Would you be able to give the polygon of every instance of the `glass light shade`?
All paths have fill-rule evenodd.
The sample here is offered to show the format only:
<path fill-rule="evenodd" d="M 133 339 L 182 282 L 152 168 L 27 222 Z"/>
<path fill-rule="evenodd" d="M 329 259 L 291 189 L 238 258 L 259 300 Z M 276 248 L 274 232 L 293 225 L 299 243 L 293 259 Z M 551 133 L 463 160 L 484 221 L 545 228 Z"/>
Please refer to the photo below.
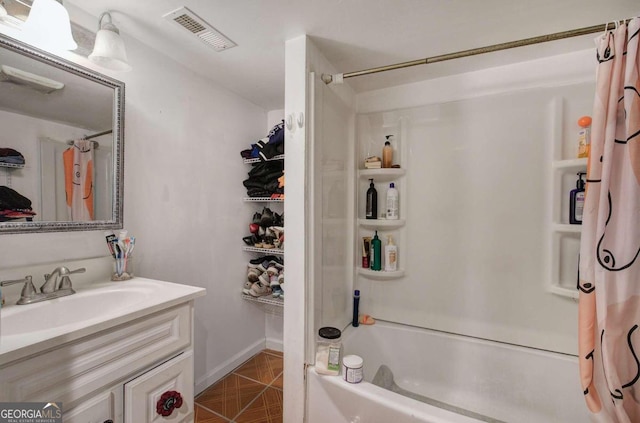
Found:
<path fill-rule="evenodd" d="M 22 28 L 24 41 L 35 46 L 49 51 L 64 50 L 75 50 L 78 46 L 72 35 L 69 14 L 63 5 L 54 0 L 34 0 L 31 10 L 25 23 Z"/>
<path fill-rule="evenodd" d="M 5 8 L 0 3 L 0 19 L 5 18 L 3 17 L 7 16 L 7 12 Z"/>
<path fill-rule="evenodd" d="M 97 32 L 93 52 L 89 55 L 89 59 L 93 62 L 104 68 L 117 71 L 128 71 L 132 69 L 127 62 L 127 57 L 124 43 L 117 30 L 111 29 L 112 25 L 108 24 Z"/>

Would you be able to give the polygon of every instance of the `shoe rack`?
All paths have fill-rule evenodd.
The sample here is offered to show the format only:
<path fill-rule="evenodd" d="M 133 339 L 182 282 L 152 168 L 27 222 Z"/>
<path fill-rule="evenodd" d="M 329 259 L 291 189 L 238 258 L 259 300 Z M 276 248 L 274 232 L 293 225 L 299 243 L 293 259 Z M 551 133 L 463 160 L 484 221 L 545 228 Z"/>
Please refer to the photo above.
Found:
<path fill-rule="evenodd" d="M 0 162 L 0 168 L 4 171 L 5 175 L 5 185 L 10 188 L 11 188 L 12 184 L 12 171 L 24 168 L 25 164 L 20 164 L 6 163 Z"/>
<path fill-rule="evenodd" d="M 269 296 L 255 297 L 241 292 L 242 298 L 247 301 L 257 305 L 267 313 L 278 315 L 283 315 L 284 298 L 273 298 L 270 294 Z M 279 207 L 276 212 L 281 214 L 284 200 L 280 198 L 260 197 L 244 197 L 242 202 L 251 203 L 255 203 L 262 206 L 267 205 Z M 242 251 L 253 254 L 254 258 L 261 256 L 271 255 L 278 256 L 284 256 L 284 250 L 279 248 L 260 248 L 248 246 L 243 246 Z M 251 159 L 243 159 L 243 163 L 250 165 L 261 161 L 258 157 Z M 284 155 L 279 155 L 267 160 L 268 161 L 284 160 Z"/>

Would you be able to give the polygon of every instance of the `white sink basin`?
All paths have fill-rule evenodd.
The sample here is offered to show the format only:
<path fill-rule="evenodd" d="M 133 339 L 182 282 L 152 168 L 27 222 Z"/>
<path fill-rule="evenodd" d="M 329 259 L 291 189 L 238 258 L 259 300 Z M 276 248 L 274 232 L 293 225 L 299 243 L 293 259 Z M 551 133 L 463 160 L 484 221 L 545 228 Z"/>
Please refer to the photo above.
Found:
<path fill-rule="evenodd" d="M 132 320 L 203 295 L 207 292 L 202 288 L 142 278 L 135 278 L 128 281 L 94 283 L 85 288 L 76 289 L 76 294 L 32 304 L 22 305 L 9 304 L 2 308 L 0 316 L 0 364 L 19 358 L 23 353 L 34 354 L 40 351 Z"/>
<path fill-rule="evenodd" d="M 75 294 L 41 302 L 13 307 L 2 314 L 0 336 L 5 337 L 30 334 L 41 331 L 49 331 L 70 325 L 87 322 L 93 319 L 98 319 L 124 311 L 137 304 L 145 301 L 153 292 L 150 287 L 130 286 L 123 284 L 114 287 L 110 286 L 79 290 Z"/>

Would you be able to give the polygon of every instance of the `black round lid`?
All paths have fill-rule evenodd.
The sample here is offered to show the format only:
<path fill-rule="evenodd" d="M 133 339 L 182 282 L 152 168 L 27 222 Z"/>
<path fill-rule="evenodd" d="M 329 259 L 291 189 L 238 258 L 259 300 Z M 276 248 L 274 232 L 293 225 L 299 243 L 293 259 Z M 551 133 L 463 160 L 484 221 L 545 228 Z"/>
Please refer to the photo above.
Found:
<path fill-rule="evenodd" d="M 324 328 L 320 328 L 318 333 L 320 337 L 327 339 L 336 339 L 341 337 L 341 332 L 339 329 L 332 327 L 322 327 Z"/>

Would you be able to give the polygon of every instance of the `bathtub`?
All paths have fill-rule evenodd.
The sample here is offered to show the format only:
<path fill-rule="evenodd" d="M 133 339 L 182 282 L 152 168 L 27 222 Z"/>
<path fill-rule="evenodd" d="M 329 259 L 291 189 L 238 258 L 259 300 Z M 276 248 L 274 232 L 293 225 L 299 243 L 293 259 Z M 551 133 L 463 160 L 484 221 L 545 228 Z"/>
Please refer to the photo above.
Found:
<path fill-rule="evenodd" d="M 579 382 L 577 357 L 504 344 L 391 323 L 378 321 L 374 326 L 347 327 L 343 336 L 344 354 L 358 354 L 364 359 L 365 381 L 354 385 L 347 383 L 339 376 L 319 376 L 311 366 L 307 374 L 307 422 L 312 423 L 403 423 L 407 422 L 450 423 L 504 422 L 513 423 L 580 423 L 589 421 Z M 391 371 L 396 389 L 410 393 L 405 396 L 371 383 L 376 375 L 376 383 L 380 384 L 380 369 L 383 365 Z"/>

